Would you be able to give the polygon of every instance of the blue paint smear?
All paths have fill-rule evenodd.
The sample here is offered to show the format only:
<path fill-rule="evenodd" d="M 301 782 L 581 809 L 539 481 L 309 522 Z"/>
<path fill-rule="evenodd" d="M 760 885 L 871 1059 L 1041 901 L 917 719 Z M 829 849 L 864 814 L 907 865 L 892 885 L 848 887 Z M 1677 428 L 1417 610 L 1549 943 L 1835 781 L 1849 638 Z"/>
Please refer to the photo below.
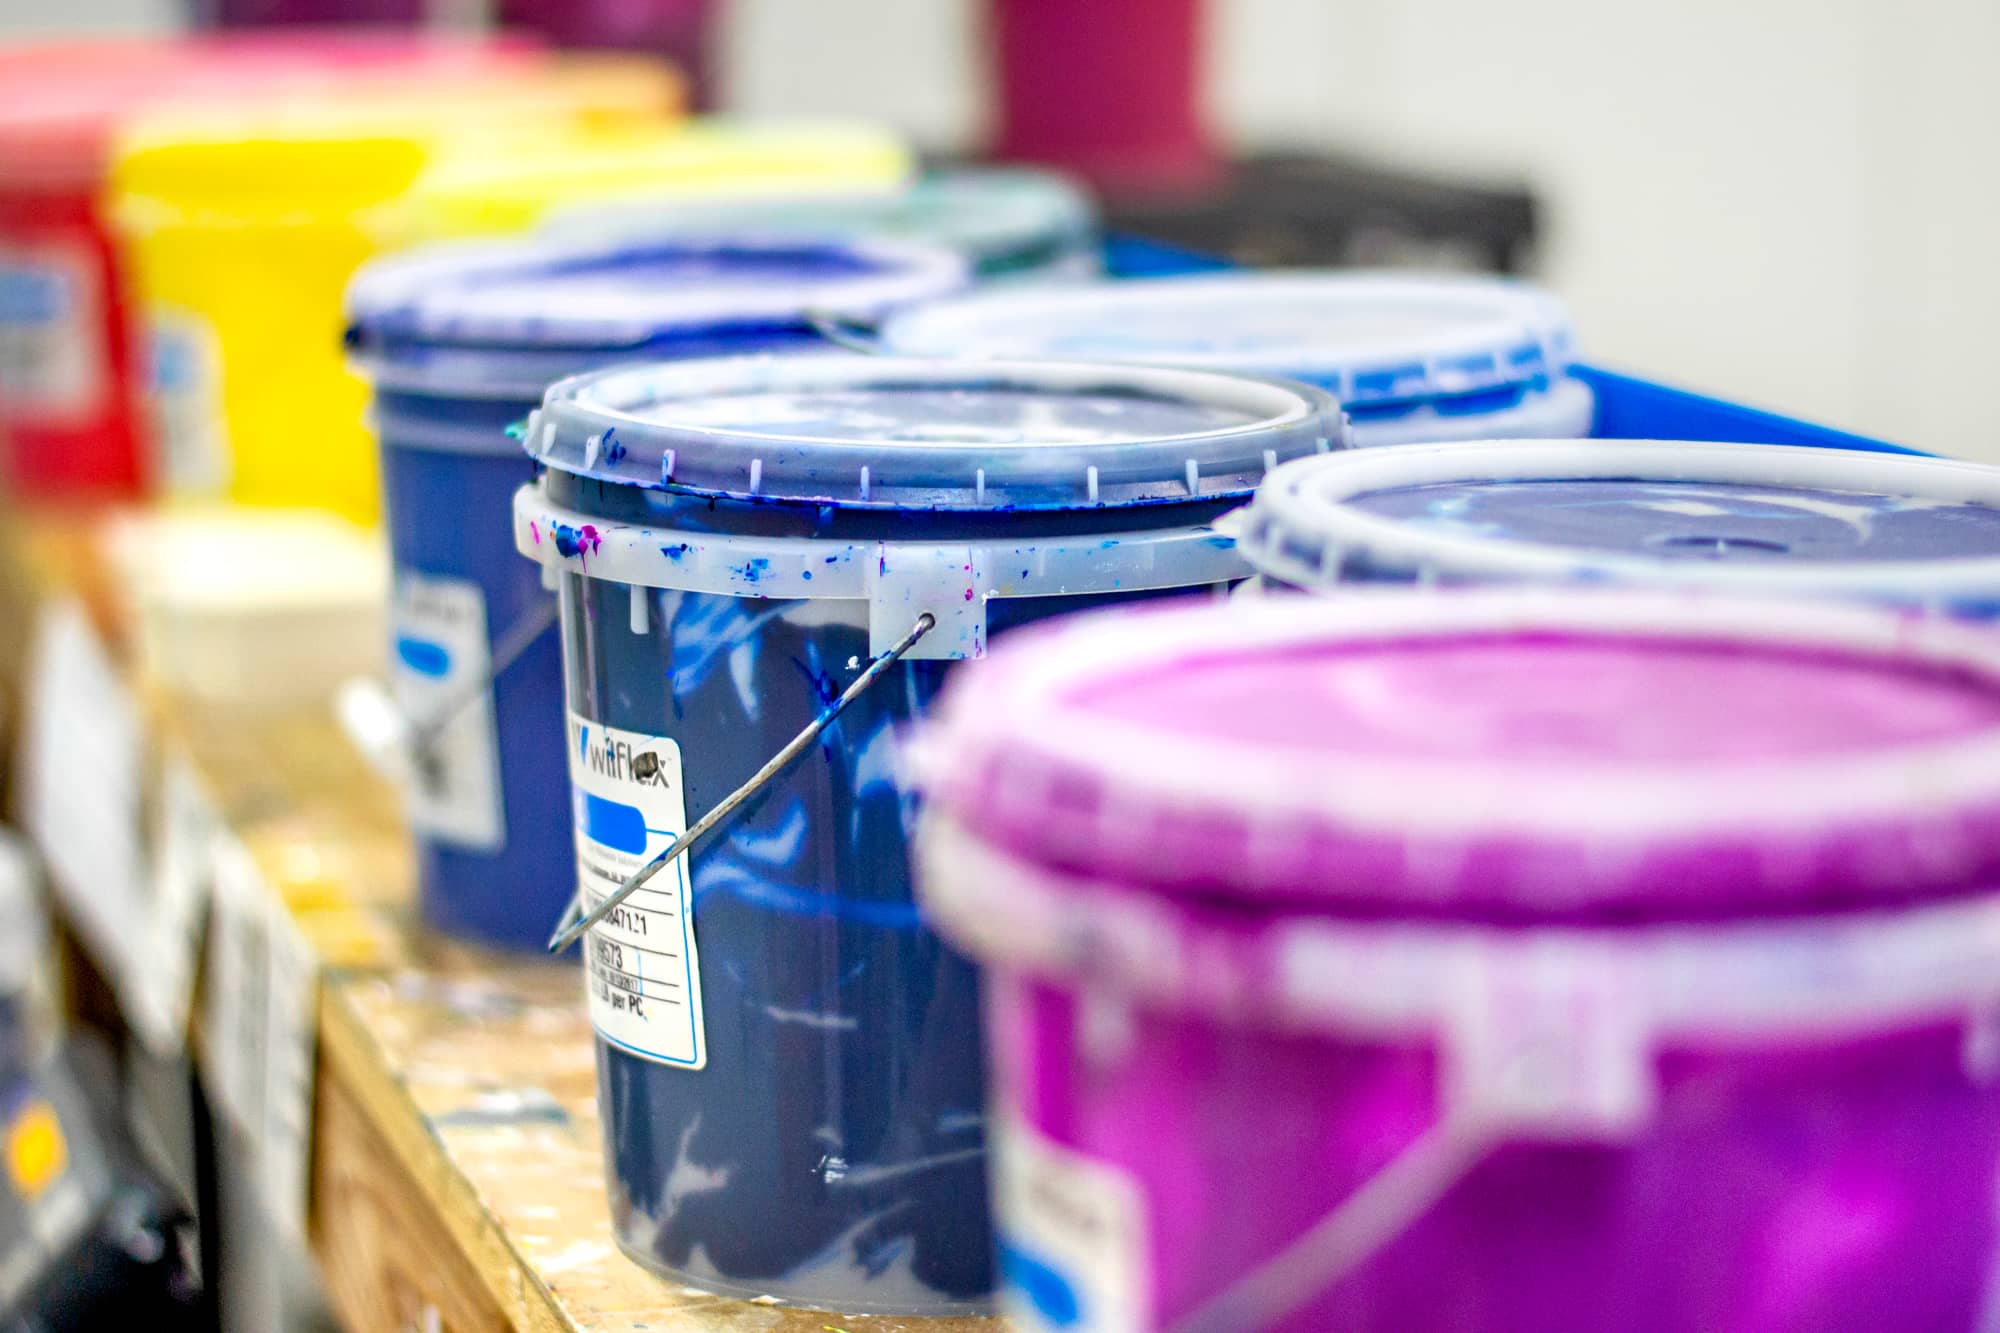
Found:
<path fill-rule="evenodd" d="M 406 667 L 420 675 L 431 678 L 442 678 L 450 672 L 451 658 L 448 650 L 441 645 L 428 641 L 405 636 L 397 638 L 395 645 L 397 656 Z"/>
<path fill-rule="evenodd" d="M 643 855 L 646 847 L 647 831 L 642 812 L 635 807 L 590 793 L 578 792 L 577 824 L 590 839 L 613 849 L 633 855 Z"/>
<path fill-rule="evenodd" d="M 574 558 L 579 552 L 590 549 L 593 545 L 590 535 L 580 528 L 551 521 L 550 532 L 561 555 L 566 558 Z"/>
<path fill-rule="evenodd" d="M 1032 1256 L 1011 1242 L 1002 1239 L 997 1250 L 1003 1283 L 1034 1309 L 1040 1319 L 1053 1328 L 1072 1328 L 1083 1324 L 1082 1304 L 1075 1289 L 1063 1275 L 1050 1265 Z"/>

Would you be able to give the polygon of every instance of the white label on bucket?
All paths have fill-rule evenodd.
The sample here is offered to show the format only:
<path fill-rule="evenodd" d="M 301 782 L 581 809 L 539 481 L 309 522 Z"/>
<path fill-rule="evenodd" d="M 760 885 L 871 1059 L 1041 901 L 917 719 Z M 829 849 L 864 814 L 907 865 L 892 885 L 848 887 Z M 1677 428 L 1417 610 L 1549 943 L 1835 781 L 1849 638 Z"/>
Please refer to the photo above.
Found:
<path fill-rule="evenodd" d="M 705 1066 L 706 1050 L 695 933 L 687 908 L 691 896 L 685 857 L 664 868 L 587 933 L 584 945 L 592 1024 L 602 1039 L 634 1055 L 695 1070 Z M 585 908 L 594 908 L 629 876 L 686 831 L 685 800 L 679 747 L 671 739 L 607 727 L 570 713 L 568 735 L 580 890 Z"/>
<path fill-rule="evenodd" d="M 31 248 L 0 247 L 0 414 L 15 420 L 87 417 L 101 402 L 107 378 L 97 334 L 102 318 L 103 303 L 90 253 L 80 246 L 56 244 Z"/>
<path fill-rule="evenodd" d="M 1144 1214 L 1141 1190 L 1127 1172 L 1051 1141 L 1024 1123 L 1011 1119 L 1003 1123 L 994 1154 L 994 1203 L 998 1223 L 1003 1302 L 1014 1327 L 1022 1333 L 1135 1333 L 1151 1326 L 1145 1315 Z"/>
<path fill-rule="evenodd" d="M 489 682 L 490 653 L 485 602 L 480 588 L 470 581 L 427 576 L 404 571 L 396 579 L 393 668 L 396 698 L 417 739 L 411 758 L 412 773 L 407 800 L 412 825 L 442 842 L 478 851 L 497 851 L 506 843 L 493 693 Z"/>
<path fill-rule="evenodd" d="M 148 400 L 158 455 L 158 472 L 170 494 L 190 496 L 217 496 L 226 490 L 231 471 L 222 408 L 221 357 L 218 339 L 206 321 L 188 312 L 158 307 L 151 312 L 148 334 Z"/>

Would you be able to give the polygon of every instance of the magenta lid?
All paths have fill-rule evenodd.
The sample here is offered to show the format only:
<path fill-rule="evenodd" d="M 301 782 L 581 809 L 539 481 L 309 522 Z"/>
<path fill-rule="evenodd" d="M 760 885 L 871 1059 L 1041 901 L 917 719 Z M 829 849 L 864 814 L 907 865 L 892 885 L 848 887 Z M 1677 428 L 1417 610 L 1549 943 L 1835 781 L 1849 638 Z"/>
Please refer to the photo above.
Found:
<path fill-rule="evenodd" d="M 1181 895 L 1287 902 L 1336 913 L 1486 920 L 1665 920 L 1835 909 L 1962 892 L 2000 881 L 2000 661 L 1991 632 L 1866 609 L 1653 594 L 1502 590 L 1458 593 L 1348 592 L 1338 599 L 1262 598 L 1171 610 L 1090 615 L 1012 638 L 947 692 L 925 748 L 934 809 L 972 837 L 1039 865 Z"/>

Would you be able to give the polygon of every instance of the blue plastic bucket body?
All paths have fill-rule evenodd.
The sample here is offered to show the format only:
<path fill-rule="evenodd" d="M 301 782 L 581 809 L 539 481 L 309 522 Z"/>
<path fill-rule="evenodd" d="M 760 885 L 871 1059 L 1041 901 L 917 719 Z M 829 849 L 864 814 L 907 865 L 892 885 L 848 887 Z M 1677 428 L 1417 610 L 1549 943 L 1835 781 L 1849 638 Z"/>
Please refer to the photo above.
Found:
<path fill-rule="evenodd" d="M 984 1093 L 974 971 L 933 936 L 914 906 L 907 851 L 916 808 L 902 756 L 905 729 L 958 664 L 1025 623 L 1118 600 L 1224 587 L 1248 571 L 1211 522 L 1283 461 L 1344 448 L 1346 427 L 1330 397 L 1303 385 L 1211 373 L 1073 363 L 808 355 L 620 366 L 553 385 L 522 437 L 546 472 L 515 501 L 515 548 L 560 580 L 579 891 L 593 906 L 756 773 L 892 644 L 908 649 L 798 759 L 585 935 L 616 1237 L 631 1256 L 673 1280 L 824 1309 L 913 1316 L 984 1311 L 993 1270 L 984 1187 Z"/>
<path fill-rule="evenodd" d="M 443 247 L 392 258 L 362 273 L 350 293 L 349 349 L 374 381 L 398 619 L 391 663 L 409 711 L 465 697 L 438 745 L 416 748 L 411 812 L 419 852 L 421 916 L 444 933 L 506 948 L 540 952 L 574 890 L 574 850 L 561 812 L 569 807 L 558 636 L 551 627 L 510 664 L 492 658 L 532 618 L 554 619 L 554 598 L 512 547 L 513 493 L 538 470 L 509 432 L 535 409 L 550 382 L 612 362 L 834 350 L 812 325 L 812 309 L 823 298 L 835 311 L 953 290 L 964 281 L 962 261 L 917 247 L 809 243 L 570 246 L 511 241 Z M 489 663 L 499 668 L 489 692 L 477 687 Z M 455 625 L 484 623 L 473 642 Z"/>
<path fill-rule="evenodd" d="M 905 733 L 958 663 L 904 660 L 844 712 L 804 755 L 688 858 L 707 1058 L 698 1072 L 672 1067 L 600 1040 L 599 1080 L 616 1235 L 638 1261 L 704 1288 L 860 1312 L 951 1314 L 986 1310 L 993 1279 L 986 1193 L 984 1076 L 977 1024 L 978 974 L 924 925 L 914 904 L 907 851 L 917 806 L 906 780 Z M 564 573 L 568 708 L 587 722 L 670 739 L 678 746 L 689 819 L 713 806 L 821 712 L 871 654 L 866 603 L 644 589 L 646 630 L 634 631 L 630 584 Z M 545 483 L 548 499 L 613 523 L 643 523 L 667 550 L 677 537 L 718 531 L 832 539 L 957 540 L 1006 527 L 1031 541 L 1029 516 L 847 511 L 712 501 L 583 481 L 552 470 Z M 1135 595 L 1109 586 L 1073 595 L 990 601 L 990 634 Z M 1122 519 L 1136 528 L 1207 523 L 1223 505 L 1207 503 L 1147 508 Z M 1043 531 L 1105 530 L 1105 513 L 1044 515 Z"/>
<path fill-rule="evenodd" d="M 568 828 L 549 812 L 564 810 L 568 801 L 560 705 L 560 637 L 552 630 L 540 634 L 520 658 L 491 682 L 491 716 L 501 841 L 480 846 L 421 831 L 417 837 L 421 914 L 427 924 L 449 935 L 503 947 L 529 949 L 543 945 L 573 890 L 573 853 Z M 531 462 L 517 453 L 462 453 L 400 443 L 390 415 L 383 435 L 382 470 L 388 531 L 398 584 L 446 582 L 475 589 L 484 606 L 488 653 L 514 629 L 544 612 L 550 596 L 536 571 L 514 555 L 508 516 L 512 494 L 535 473 Z M 436 671 L 431 660 L 440 649 L 419 627 L 399 623 L 395 647 L 399 671 Z M 428 780 L 420 763 L 416 781 Z"/>
<path fill-rule="evenodd" d="M 488 658 L 528 618 L 547 614 L 552 595 L 514 550 L 510 517 L 513 494 L 539 471 L 507 434 L 539 404 L 539 397 L 458 395 L 383 388 L 377 391 L 373 413 L 379 429 L 387 531 L 398 588 L 420 581 L 447 581 L 476 588 L 484 605 Z M 467 840 L 418 822 L 419 913 L 426 924 L 444 934 L 507 950 L 540 953 L 574 891 L 574 847 L 561 813 L 570 805 L 562 709 L 560 638 L 551 628 L 493 679 L 490 703 L 500 840 Z M 684 336 L 652 345 L 651 354 L 692 358 L 750 352 L 809 353 L 833 348 L 814 332 L 775 328 L 767 333 Z M 393 657 L 397 673 L 413 670 L 410 654 L 426 650 L 424 636 L 398 624 Z M 415 780 L 430 780 L 419 761 Z"/>

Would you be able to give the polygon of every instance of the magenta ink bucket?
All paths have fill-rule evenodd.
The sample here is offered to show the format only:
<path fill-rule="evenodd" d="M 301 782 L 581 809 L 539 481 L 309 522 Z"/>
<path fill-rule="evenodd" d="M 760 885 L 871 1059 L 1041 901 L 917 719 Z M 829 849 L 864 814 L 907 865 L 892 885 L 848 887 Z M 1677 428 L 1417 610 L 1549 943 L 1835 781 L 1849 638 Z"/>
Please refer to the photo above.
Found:
<path fill-rule="evenodd" d="M 1019 636 L 949 688 L 928 734 L 920 884 L 939 930 L 988 966 L 986 1017 L 1001 1141 L 993 1188 L 1008 1309 L 1020 1330 L 1326 1333 L 1575 1329 L 1753 1331 L 1983 1328 L 2000 1283 L 2000 660 L 1986 631 L 1879 610 L 1628 592 L 1358 590 L 1330 600 L 1252 599 L 1180 610 L 1094 614 Z"/>

